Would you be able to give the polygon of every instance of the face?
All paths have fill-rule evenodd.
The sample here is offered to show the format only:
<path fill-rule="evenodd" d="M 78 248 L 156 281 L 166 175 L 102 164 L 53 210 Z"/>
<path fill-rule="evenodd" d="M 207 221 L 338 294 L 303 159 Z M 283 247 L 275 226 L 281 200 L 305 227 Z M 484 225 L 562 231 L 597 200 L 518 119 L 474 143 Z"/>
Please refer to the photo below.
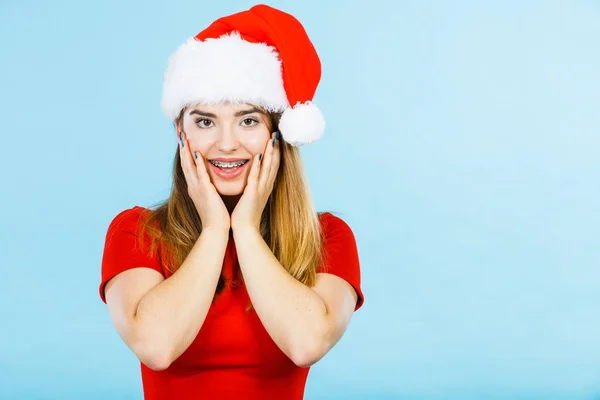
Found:
<path fill-rule="evenodd" d="M 184 110 L 181 124 L 178 128 L 176 134 L 179 142 L 179 130 L 182 129 L 189 143 L 190 151 L 200 153 L 196 162 L 200 162 L 200 155 L 202 155 L 209 176 L 218 193 L 225 196 L 236 196 L 242 194 L 246 185 L 249 171 L 255 155 L 263 153 L 271 136 L 269 125 L 269 116 L 249 104 L 239 104 L 224 103 L 220 104 L 191 106 Z M 220 161 L 225 161 L 229 159 L 236 160 L 248 160 L 242 166 L 231 168 L 224 164 L 214 165 Z"/>

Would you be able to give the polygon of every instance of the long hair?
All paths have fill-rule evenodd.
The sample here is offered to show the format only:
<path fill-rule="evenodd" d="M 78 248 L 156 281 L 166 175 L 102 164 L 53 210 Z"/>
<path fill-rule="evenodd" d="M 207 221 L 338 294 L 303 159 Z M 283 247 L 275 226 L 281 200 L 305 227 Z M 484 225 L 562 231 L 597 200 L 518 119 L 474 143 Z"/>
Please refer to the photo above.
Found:
<path fill-rule="evenodd" d="M 261 215 L 260 230 L 261 235 L 281 265 L 297 280 L 310 287 L 314 286 L 318 267 L 325 259 L 323 240 L 319 217 L 319 213 L 315 212 L 303 167 L 299 149 L 280 139 L 280 165 L 274 183 L 272 192 Z M 140 225 L 138 237 L 140 246 L 146 233 L 150 238 L 150 255 L 159 257 L 163 266 L 172 273 L 176 272 L 191 250 L 202 231 L 202 223 L 194 204 L 188 193 L 187 183 L 182 169 L 178 146 L 174 161 L 172 190 L 169 197 L 152 208 Z M 262 110 L 268 115 L 267 124 L 270 132 L 277 130 L 281 114 Z M 225 279 L 221 273 L 213 300 L 221 293 L 225 286 Z M 183 109 L 178 118 L 181 124 Z M 246 310 L 253 309 L 251 305 Z"/>

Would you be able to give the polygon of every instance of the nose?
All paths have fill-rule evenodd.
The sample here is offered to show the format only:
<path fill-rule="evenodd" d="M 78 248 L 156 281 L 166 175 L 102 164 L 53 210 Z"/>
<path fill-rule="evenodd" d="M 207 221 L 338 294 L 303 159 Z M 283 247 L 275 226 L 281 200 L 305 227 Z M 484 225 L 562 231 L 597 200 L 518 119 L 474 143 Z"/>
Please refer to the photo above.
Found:
<path fill-rule="evenodd" d="M 223 126 L 219 133 L 218 141 L 217 146 L 219 150 L 225 152 L 229 152 L 234 150 L 238 147 L 239 143 L 234 129 L 227 126 Z"/>

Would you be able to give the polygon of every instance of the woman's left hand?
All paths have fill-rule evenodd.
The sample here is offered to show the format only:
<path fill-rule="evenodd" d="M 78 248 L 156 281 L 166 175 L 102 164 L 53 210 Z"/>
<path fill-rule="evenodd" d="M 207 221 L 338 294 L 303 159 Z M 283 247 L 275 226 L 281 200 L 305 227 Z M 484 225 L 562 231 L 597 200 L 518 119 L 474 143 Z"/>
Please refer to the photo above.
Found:
<path fill-rule="evenodd" d="M 275 179 L 279 168 L 280 158 L 279 134 L 276 131 L 268 142 L 262 158 L 259 160 L 260 155 L 256 155 L 253 160 L 249 174 L 248 181 L 243 193 L 231 215 L 231 226 L 234 231 L 238 228 L 252 228 L 260 231 L 261 216 L 273 189 Z"/>

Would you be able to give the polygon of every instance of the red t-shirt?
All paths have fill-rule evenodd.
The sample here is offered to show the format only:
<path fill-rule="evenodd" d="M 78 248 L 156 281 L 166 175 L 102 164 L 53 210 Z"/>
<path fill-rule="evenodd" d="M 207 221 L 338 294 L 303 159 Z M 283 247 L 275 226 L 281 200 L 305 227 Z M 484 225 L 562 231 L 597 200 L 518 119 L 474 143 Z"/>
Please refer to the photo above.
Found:
<path fill-rule="evenodd" d="M 144 395 L 145 400 L 220 399 L 282 399 L 291 400 L 302 399 L 309 369 L 296 366 L 277 346 L 263 326 L 255 311 L 246 312 L 245 308 L 251 302 L 243 283 L 234 287 L 227 285 L 211 306 L 198 335 L 182 355 L 163 371 L 155 371 L 140 363 Z M 140 214 L 148 210 L 138 205 L 119 213 L 110 224 L 107 232 L 101 267 L 100 297 L 105 303 L 104 286 L 112 277 L 125 270 L 141 266 L 154 269 L 167 278 L 171 275 L 161 264 L 158 257 L 149 257 L 134 247 L 136 227 Z M 343 220 L 328 212 L 319 217 L 325 235 L 329 256 L 327 272 L 341 277 L 351 284 L 359 295 L 355 310 L 361 307 L 364 300 L 360 285 L 360 272 L 357 246 L 351 229 Z M 234 241 L 230 235 L 222 269 L 226 278 L 239 277 L 240 271 Z M 323 272 L 323 265 L 318 271 Z"/>

